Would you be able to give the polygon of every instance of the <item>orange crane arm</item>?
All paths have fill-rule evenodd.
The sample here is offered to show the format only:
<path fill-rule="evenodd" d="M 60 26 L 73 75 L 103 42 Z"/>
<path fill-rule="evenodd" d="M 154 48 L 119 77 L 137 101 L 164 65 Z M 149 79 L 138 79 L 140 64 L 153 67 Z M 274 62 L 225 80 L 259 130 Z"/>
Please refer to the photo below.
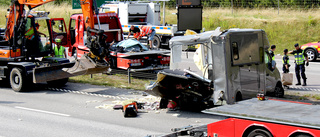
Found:
<path fill-rule="evenodd" d="M 86 30 L 89 26 L 92 29 L 94 29 L 94 19 L 95 3 L 94 5 L 95 0 L 80 0 L 81 8 L 82 8 L 83 16 L 85 22 Z"/>
<path fill-rule="evenodd" d="M 18 0 L 19 4 L 25 5 L 29 7 L 30 10 L 34 8 L 50 2 L 54 1 L 56 0 Z"/>
<path fill-rule="evenodd" d="M 55 1 L 53 0 L 14 0 L 11 5 L 9 9 L 9 13 L 7 17 L 7 21 L 6 28 L 7 28 L 5 34 L 6 40 L 8 40 L 8 41 L 12 39 L 14 34 L 14 28 L 19 26 L 23 17 L 25 10 L 24 11 L 24 6 L 27 6 L 29 9 L 29 11 L 34 8 L 47 3 L 50 2 Z"/>

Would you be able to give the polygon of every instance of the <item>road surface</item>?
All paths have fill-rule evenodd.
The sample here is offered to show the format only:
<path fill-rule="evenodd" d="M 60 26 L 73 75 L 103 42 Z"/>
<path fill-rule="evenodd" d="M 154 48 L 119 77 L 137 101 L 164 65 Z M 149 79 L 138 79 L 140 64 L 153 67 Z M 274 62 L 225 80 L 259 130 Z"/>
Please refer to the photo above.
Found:
<path fill-rule="evenodd" d="M 43 84 L 37 86 L 36 91 L 19 93 L 15 92 L 5 85 L 1 85 L 0 108 L 0 137 L 40 136 L 44 137 L 49 136 L 69 137 L 72 136 L 82 137 L 95 136 L 130 137 L 141 137 L 152 134 L 159 134 L 170 133 L 171 128 L 187 126 L 188 125 L 196 125 L 207 124 L 219 120 L 220 118 L 198 112 L 175 111 L 159 110 L 146 110 L 140 111 L 139 116 L 135 118 L 124 118 L 121 110 L 113 110 L 112 108 L 117 102 L 129 99 L 146 98 L 145 101 L 154 102 L 147 96 L 142 96 L 141 91 L 127 90 L 83 84 L 68 83 L 64 88 L 69 90 L 51 89 L 45 89 Z"/>

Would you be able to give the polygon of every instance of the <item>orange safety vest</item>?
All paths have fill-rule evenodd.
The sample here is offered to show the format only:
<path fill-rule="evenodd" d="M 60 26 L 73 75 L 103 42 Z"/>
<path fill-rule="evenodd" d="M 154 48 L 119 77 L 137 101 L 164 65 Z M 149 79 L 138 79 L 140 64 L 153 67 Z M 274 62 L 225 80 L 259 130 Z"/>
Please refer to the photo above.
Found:
<path fill-rule="evenodd" d="M 141 35 L 141 37 L 146 35 L 147 34 L 151 33 L 152 31 L 152 27 L 150 26 L 143 26 L 141 30 L 142 30 L 140 37 Z"/>

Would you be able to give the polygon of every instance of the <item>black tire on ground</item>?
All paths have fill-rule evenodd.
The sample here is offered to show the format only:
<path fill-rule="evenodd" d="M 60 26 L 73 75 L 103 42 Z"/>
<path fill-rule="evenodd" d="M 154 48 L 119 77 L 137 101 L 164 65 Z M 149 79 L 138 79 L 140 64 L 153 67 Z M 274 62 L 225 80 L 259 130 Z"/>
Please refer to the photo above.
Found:
<path fill-rule="evenodd" d="M 161 42 L 160 38 L 156 35 L 155 35 L 153 40 L 152 41 L 152 48 L 155 49 L 162 47 L 161 46 Z"/>
<path fill-rule="evenodd" d="M 276 88 L 275 86 L 274 95 L 276 97 L 283 98 L 284 94 L 284 90 L 281 84 L 277 84 Z"/>
<path fill-rule="evenodd" d="M 168 99 L 164 98 L 161 98 L 159 106 L 159 108 L 167 108 L 168 103 Z"/>
<path fill-rule="evenodd" d="M 22 70 L 23 69 L 17 68 L 13 68 L 10 73 L 10 75 L 9 79 L 11 87 L 14 91 L 19 92 L 25 91 L 28 87 L 30 85 L 26 82 L 28 81 L 26 76 Z"/>
<path fill-rule="evenodd" d="M 269 131 L 262 129 L 256 129 L 252 131 L 248 134 L 248 136 L 246 137 L 273 137 L 271 133 Z"/>
<path fill-rule="evenodd" d="M 242 101 L 242 96 L 241 92 L 237 92 L 236 97 L 236 101 L 235 99 L 236 102 L 241 101 Z"/>
<path fill-rule="evenodd" d="M 73 53 L 72 55 L 74 58 L 75 59 L 79 58 L 77 57 L 78 53 L 77 55 L 77 50 L 78 49 L 74 48 L 72 53 Z"/>
<path fill-rule="evenodd" d="M 69 78 L 65 78 L 63 79 L 55 80 L 51 81 L 47 81 L 48 85 L 52 86 L 53 87 L 62 87 L 63 86 L 68 82 Z"/>
<path fill-rule="evenodd" d="M 317 55 L 315 50 L 313 49 L 308 49 L 304 52 L 308 55 L 308 60 L 311 61 L 315 61 L 317 59 Z"/>

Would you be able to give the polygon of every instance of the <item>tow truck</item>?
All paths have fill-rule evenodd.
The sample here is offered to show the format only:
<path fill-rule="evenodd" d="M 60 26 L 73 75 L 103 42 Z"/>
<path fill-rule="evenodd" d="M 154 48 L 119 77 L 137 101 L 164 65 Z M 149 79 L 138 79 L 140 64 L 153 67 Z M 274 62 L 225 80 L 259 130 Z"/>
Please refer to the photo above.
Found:
<path fill-rule="evenodd" d="M 13 0 L 8 11 L 6 28 L 4 33 L 3 38 L 0 42 L 0 79 L 8 79 L 13 90 L 18 92 L 30 90 L 33 83 L 41 83 L 45 82 L 57 86 L 66 84 L 69 77 L 79 75 L 98 73 L 105 72 L 111 66 L 103 59 L 108 51 L 107 43 L 105 44 L 106 35 L 103 34 L 103 31 L 94 28 L 93 19 L 94 9 L 98 9 L 94 6 L 95 0 L 85 0 L 80 2 L 86 23 L 85 21 L 85 29 L 87 33 L 87 46 L 90 50 L 90 52 L 74 62 L 71 62 L 67 59 L 63 58 L 49 57 L 53 50 L 54 38 L 60 34 L 59 32 L 52 32 L 52 26 L 53 24 L 48 17 L 41 15 L 41 16 L 30 14 L 32 9 L 55 0 L 45 0 L 47 1 L 39 0 Z M 36 24 L 42 22 L 47 29 L 46 32 L 39 32 L 36 27 Z M 29 7 L 27 12 L 24 7 Z M 45 36 L 46 33 L 49 36 Z"/>

